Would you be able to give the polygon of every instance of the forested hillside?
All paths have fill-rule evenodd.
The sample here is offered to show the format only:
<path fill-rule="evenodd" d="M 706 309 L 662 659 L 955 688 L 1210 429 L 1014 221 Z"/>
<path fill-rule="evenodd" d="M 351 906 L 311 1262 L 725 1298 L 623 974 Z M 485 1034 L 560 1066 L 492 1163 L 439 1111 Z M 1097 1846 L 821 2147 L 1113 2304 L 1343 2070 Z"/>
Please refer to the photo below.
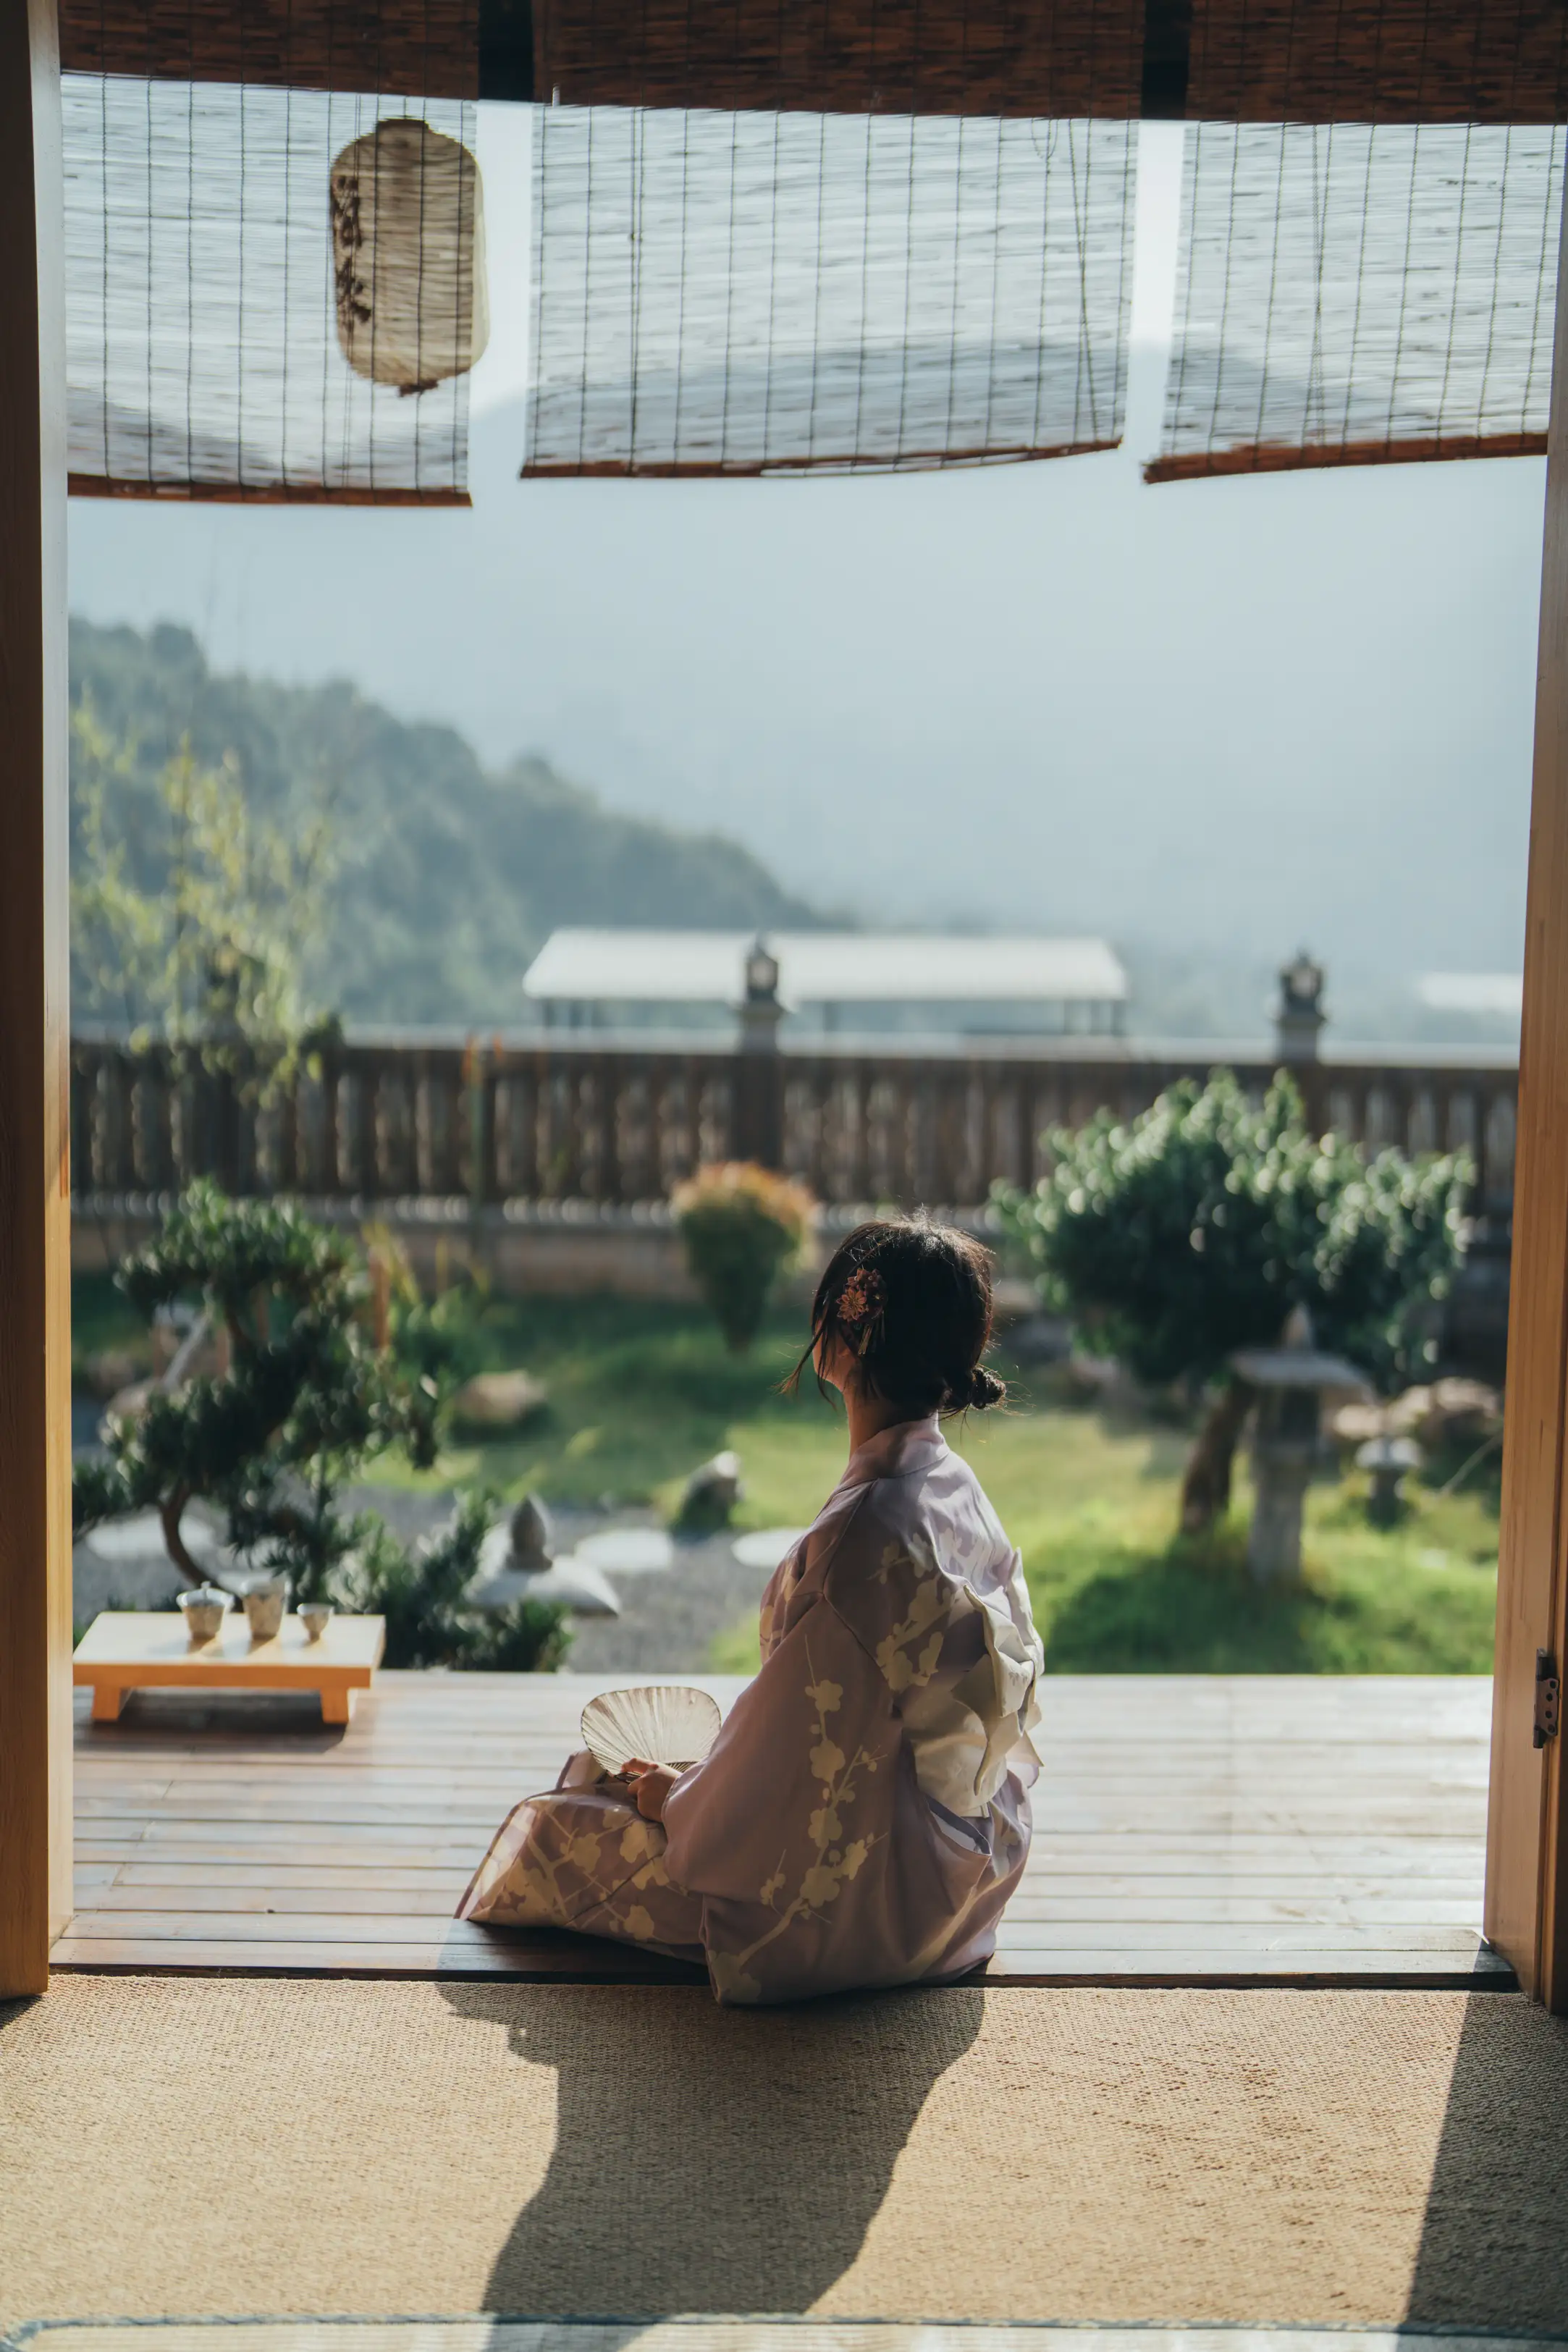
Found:
<path fill-rule="evenodd" d="M 255 807 L 289 824 L 326 813 L 337 866 L 313 982 L 319 998 L 350 1021 L 507 1023 L 519 1017 L 521 976 L 533 951 L 558 923 L 727 927 L 812 925 L 814 911 L 782 889 L 758 860 L 731 841 L 617 815 L 535 757 L 489 773 L 454 729 L 400 721 L 345 683 L 303 688 L 210 671 L 195 638 L 183 627 L 102 628 L 77 620 L 70 628 L 71 688 L 123 755 L 112 786 L 110 814 L 137 880 L 153 887 L 165 829 L 159 824 L 159 772 L 187 734 L 196 758 L 216 764 L 232 755 Z M 77 972 L 76 1008 L 84 1015 L 121 1010 L 94 1003 L 88 976 Z"/>

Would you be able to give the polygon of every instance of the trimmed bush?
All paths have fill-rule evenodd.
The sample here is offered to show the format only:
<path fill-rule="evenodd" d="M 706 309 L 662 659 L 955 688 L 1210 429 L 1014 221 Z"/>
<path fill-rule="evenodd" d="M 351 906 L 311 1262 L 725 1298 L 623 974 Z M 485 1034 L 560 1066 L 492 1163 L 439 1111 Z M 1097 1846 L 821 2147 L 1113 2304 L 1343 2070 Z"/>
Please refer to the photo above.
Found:
<path fill-rule="evenodd" d="M 731 1351 L 743 1352 L 755 1338 L 778 1275 L 797 1263 L 814 1225 L 815 1203 L 804 1186 L 752 1162 L 726 1162 L 704 1166 L 674 1192 L 671 1206 L 684 1243 L 688 1265 Z"/>

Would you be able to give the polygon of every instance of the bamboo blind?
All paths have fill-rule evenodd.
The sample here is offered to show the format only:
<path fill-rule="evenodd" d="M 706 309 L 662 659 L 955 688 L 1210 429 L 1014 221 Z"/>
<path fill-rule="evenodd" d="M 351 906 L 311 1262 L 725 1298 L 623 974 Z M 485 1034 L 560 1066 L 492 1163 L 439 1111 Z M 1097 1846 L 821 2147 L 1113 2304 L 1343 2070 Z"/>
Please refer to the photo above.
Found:
<path fill-rule="evenodd" d="M 1113 446 L 1121 436 L 1131 278 L 1136 126 L 1081 120 L 1034 122 L 560 107 L 537 110 L 533 158 L 534 289 L 525 474 L 750 474 L 812 468 L 898 468 L 1037 457 Z"/>
<path fill-rule="evenodd" d="M 60 0 L 62 59 L 68 70 L 412 96 L 561 99 L 564 103 L 850 112 L 1129 118 L 1141 112 L 1220 121 L 1552 123 L 1568 120 L 1568 9 L 1558 0 L 737 0 L 695 8 L 689 0 Z"/>
<path fill-rule="evenodd" d="M 571 103 L 898 112 L 1136 115 L 1144 28 L 1142 0 L 804 0 L 786 12 L 773 0 L 730 0 L 730 5 L 694 8 L 685 0 L 61 0 L 62 59 L 71 70 L 404 94 L 561 98 Z"/>
<path fill-rule="evenodd" d="M 1568 120 L 1568 10 L 1560 0 L 1193 0 L 1185 111 L 1191 119 L 1233 121 L 1550 124 Z"/>
<path fill-rule="evenodd" d="M 365 301 L 335 266 L 329 189 L 334 163 L 357 140 L 409 111 L 401 99 L 70 73 L 64 78 L 68 451 L 74 493 L 357 502 L 466 503 L 468 390 L 461 372 L 406 397 L 360 356 L 350 365 L 339 299 Z M 471 324 L 477 196 L 469 194 L 459 239 L 435 232 L 452 212 L 427 198 L 411 257 L 431 352 Z M 435 152 L 472 153 L 474 108 L 445 100 L 423 107 Z M 395 275 L 384 255 L 378 299 L 387 307 Z"/>
<path fill-rule="evenodd" d="M 1523 454 L 1546 448 L 1564 133 L 1550 128 L 1204 123 L 1186 131 L 1178 290 L 1161 454 L 1145 473 L 1150 480 L 1306 467 Z"/>
<path fill-rule="evenodd" d="M 67 73 L 111 74 L 145 79 L 225 83 L 419 99 L 428 95 L 463 99 L 479 97 L 479 0 L 59 0 L 61 62 Z"/>
<path fill-rule="evenodd" d="M 568 104 L 889 114 L 1131 117 L 1139 111 L 1143 33 L 1143 0 L 803 0 L 784 10 L 776 0 L 731 0 L 724 6 L 696 7 L 680 0 L 534 0 L 535 94 Z"/>

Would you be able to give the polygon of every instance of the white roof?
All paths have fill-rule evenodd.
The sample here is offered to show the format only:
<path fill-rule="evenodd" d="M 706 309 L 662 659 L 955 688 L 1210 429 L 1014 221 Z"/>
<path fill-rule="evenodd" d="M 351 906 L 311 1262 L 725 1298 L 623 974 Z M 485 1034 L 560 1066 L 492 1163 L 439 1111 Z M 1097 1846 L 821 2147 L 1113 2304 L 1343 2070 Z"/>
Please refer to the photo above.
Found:
<path fill-rule="evenodd" d="M 811 932 L 769 932 L 765 942 L 780 964 L 780 995 L 787 1005 L 818 1003 L 1076 1002 L 1121 1003 L 1129 994 L 1126 972 L 1108 944 L 1094 939 Z M 743 993 L 745 959 L 753 943 L 753 933 L 563 929 L 553 932 L 524 977 L 523 992 L 532 1000 L 736 1003 Z"/>
<path fill-rule="evenodd" d="M 1451 972 L 1424 974 L 1416 982 L 1417 999 L 1430 1010 L 1477 1015 L 1496 1015 L 1518 1019 L 1521 1016 L 1522 974 L 1503 972 Z"/>

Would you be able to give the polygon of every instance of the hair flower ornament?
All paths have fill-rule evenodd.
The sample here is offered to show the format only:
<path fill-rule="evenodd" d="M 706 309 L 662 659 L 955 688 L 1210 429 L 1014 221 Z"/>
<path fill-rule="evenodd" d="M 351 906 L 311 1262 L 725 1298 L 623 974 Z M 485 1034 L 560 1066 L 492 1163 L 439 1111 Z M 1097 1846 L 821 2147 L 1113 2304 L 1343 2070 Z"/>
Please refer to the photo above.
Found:
<path fill-rule="evenodd" d="M 835 1318 L 856 1354 L 863 1359 L 877 1338 L 886 1306 L 886 1291 L 881 1277 L 874 1269 L 860 1267 L 852 1274 L 841 1291 Z"/>

